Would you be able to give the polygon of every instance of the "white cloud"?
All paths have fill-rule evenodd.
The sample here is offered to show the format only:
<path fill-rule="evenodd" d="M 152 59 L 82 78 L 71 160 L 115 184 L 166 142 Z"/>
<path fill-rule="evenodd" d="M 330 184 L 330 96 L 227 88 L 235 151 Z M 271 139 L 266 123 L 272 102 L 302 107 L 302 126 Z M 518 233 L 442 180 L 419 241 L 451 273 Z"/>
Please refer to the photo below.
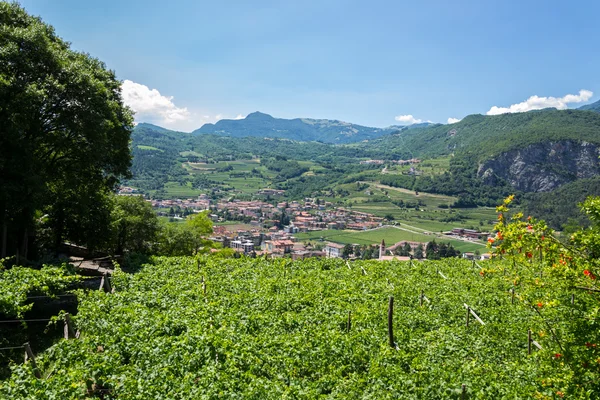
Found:
<path fill-rule="evenodd" d="M 178 122 L 185 121 L 190 119 L 190 113 L 187 108 L 177 107 L 173 102 L 173 97 L 162 96 L 157 89 L 151 89 L 144 85 L 129 80 L 125 80 L 122 85 L 123 102 L 136 112 L 136 121 L 140 122 L 142 120 L 170 125 Z"/>
<path fill-rule="evenodd" d="M 455 118 L 450 117 L 450 118 L 447 119 L 447 123 L 449 124 L 453 124 L 458 122 L 462 120 L 461 119 Z"/>
<path fill-rule="evenodd" d="M 419 123 L 423 122 L 423 120 L 414 118 L 413 115 L 400 115 L 395 117 L 395 120 L 402 123 L 410 125 Z"/>
<path fill-rule="evenodd" d="M 492 106 L 486 115 L 497 115 L 507 113 L 516 113 L 553 107 L 559 109 L 567 109 L 569 103 L 579 103 L 587 101 L 593 96 L 593 92 L 586 90 L 580 90 L 578 95 L 568 94 L 562 97 L 557 98 L 555 97 L 540 97 L 536 95 L 529 97 L 526 101 L 512 105 L 508 107 L 504 107 Z"/>
<path fill-rule="evenodd" d="M 234 118 L 228 118 L 221 113 L 213 114 L 207 110 L 198 110 L 198 112 L 190 112 L 187 107 L 177 107 L 173 101 L 173 96 L 164 96 L 156 89 L 151 89 L 147 86 L 126 79 L 122 84 L 122 94 L 124 103 L 135 111 L 135 122 L 148 122 L 153 123 L 173 129 L 185 131 L 191 131 L 197 129 L 207 123 L 214 123 L 222 119 L 244 119 L 243 115 L 239 114 Z"/>

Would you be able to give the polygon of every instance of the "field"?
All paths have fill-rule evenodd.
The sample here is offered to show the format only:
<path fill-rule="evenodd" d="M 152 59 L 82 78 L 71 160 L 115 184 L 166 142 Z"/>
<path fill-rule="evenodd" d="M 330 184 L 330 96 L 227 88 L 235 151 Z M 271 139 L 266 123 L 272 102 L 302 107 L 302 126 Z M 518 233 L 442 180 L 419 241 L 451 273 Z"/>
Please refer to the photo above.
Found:
<path fill-rule="evenodd" d="M 450 157 L 439 157 L 441 158 L 428 159 L 416 164 L 410 165 L 399 165 L 391 166 L 386 169 L 386 173 L 391 174 L 397 174 L 408 173 L 411 167 L 415 169 L 418 174 L 424 176 L 430 176 L 443 174 L 444 172 L 448 171 L 450 163 Z"/>
<path fill-rule="evenodd" d="M 108 399 L 197 398 L 307 399 L 323 398 L 342 399 L 380 398 L 449 399 L 554 398 L 594 398 L 598 387 L 595 372 L 579 373 L 578 366 L 569 362 L 567 354 L 586 345 L 574 333 L 570 318 L 594 307 L 589 295 L 578 295 L 576 305 L 571 305 L 569 292 L 558 292 L 548 279 L 545 286 L 535 286 L 538 279 L 533 270 L 521 270 L 519 286 L 513 286 L 515 270 L 506 270 L 510 265 L 484 263 L 482 267 L 458 260 L 410 263 L 311 259 L 303 261 L 249 259 L 181 258 L 156 258 L 135 274 L 116 273 L 113 278 L 114 293 L 78 291 L 79 309 L 72 321 L 81 332 L 79 339 L 63 340 L 35 357 L 43 379 L 34 378 L 31 363 L 14 365 L 10 379 L 0 383 L 0 398 L 61 399 L 100 397 Z M 540 313 L 531 308 L 529 301 L 542 301 L 550 293 L 558 298 Z M 541 347 L 528 355 L 527 330 Z M 520 296 L 525 287 L 536 288 L 532 298 Z M 511 300 L 511 288 L 517 289 L 516 301 Z M 388 309 L 389 297 L 393 297 L 393 310 Z M 555 331 L 561 342 L 552 339 Z"/>
<path fill-rule="evenodd" d="M 394 227 L 386 227 L 367 231 L 349 231 L 331 230 L 317 231 L 309 233 L 299 233 L 294 235 L 299 239 L 305 241 L 313 241 L 322 239 L 328 241 L 345 244 L 359 244 L 363 245 L 378 244 L 384 239 L 388 246 L 401 241 L 429 242 L 435 239 L 437 243 L 449 243 L 459 250 L 465 252 L 478 250 L 482 253 L 487 251 L 486 247 L 481 243 L 475 243 L 462 241 L 453 239 L 439 238 L 432 234 L 418 233 L 414 231 L 405 230 Z"/>
<path fill-rule="evenodd" d="M 155 151 L 164 152 L 164 150 L 152 146 L 142 145 L 137 145 L 137 148 L 141 150 Z"/>
<path fill-rule="evenodd" d="M 349 195 L 342 199 L 336 198 L 327 198 L 328 201 L 349 207 L 353 210 L 370 213 L 380 217 L 391 216 L 397 221 L 428 233 L 437 233 L 457 227 L 476 229 L 482 231 L 490 231 L 495 223 L 497 215 L 494 208 L 487 208 L 483 207 L 456 209 L 446 207 L 456 202 L 456 197 L 421 192 L 417 194 L 413 191 L 388 186 L 373 182 L 358 182 L 363 185 L 359 191 L 357 183 L 340 185 L 336 188 L 348 191 Z M 401 207 L 397 205 L 399 201 L 412 204 L 419 204 L 419 207 Z"/>

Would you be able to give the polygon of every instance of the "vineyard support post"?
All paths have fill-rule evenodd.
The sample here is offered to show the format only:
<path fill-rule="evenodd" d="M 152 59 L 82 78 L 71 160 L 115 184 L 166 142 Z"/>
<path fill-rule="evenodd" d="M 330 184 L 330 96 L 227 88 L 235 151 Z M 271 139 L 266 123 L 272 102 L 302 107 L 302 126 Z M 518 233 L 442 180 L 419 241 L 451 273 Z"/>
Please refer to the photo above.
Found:
<path fill-rule="evenodd" d="M 470 308 L 468 307 L 466 307 L 466 327 L 470 326 L 469 325 L 470 315 Z"/>
<path fill-rule="evenodd" d="M 105 278 L 103 275 L 100 282 L 99 290 L 98 288 L 99 291 L 103 290 L 105 285 L 104 280 L 105 282 Z"/>
<path fill-rule="evenodd" d="M 515 287 L 511 288 L 511 295 L 512 293 L 511 300 L 511 304 L 514 304 L 515 295 L 515 291 L 514 288 Z"/>
<path fill-rule="evenodd" d="M 528 331 L 528 343 L 527 347 L 528 351 L 528 355 L 532 354 L 531 353 L 531 349 L 532 339 L 531 335 L 532 333 L 530 329 Z"/>
<path fill-rule="evenodd" d="M 461 400 L 464 400 L 466 397 L 466 386 L 467 385 L 463 384 L 461 386 Z"/>
<path fill-rule="evenodd" d="M 421 292 L 419 300 L 420 307 L 424 306 L 423 305 L 423 302 L 424 292 L 422 289 Z"/>
<path fill-rule="evenodd" d="M 69 339 L 71 337 L 75 338 L 77 336 L 73 328 L 69 313 L 64 314 L 64 337 L 65 339 Z"/>
<path fill-rule="evenodd" d="M 110 293 L 112 292 L 112 290 L 108 274 L 105 271 L 103 275 L 104 288 L 105 292 Z"/>
<path fill-rule="evenodd" d="M 32 365 L 33 371 L 36 378 L 40 379 L 41 375 L 36 363 L 35 358 L 30 346 L 29 342 L 26 342 L 23 346 L 25 350 L 25 361 L 30 360 Z"/>
<path fill-rule="evenodd" d="M 571 296 L 571 304 L 574 305 L 575 301 L 575 296 L 574 292 Z"/>
<path fill-rule="evenodd" d="M 350 332 L 351 328 L 351 311 L 348 311 L 347 329 L 348 332 Z"/>
<path fill-rule="evenodd" d="M 389 345 L 395 350 L 396 346 L 394 342 L 393 327 L 393 311 L 394 297 L 390 296 L 389 300 L 388 313 L 388 327 Z"/>

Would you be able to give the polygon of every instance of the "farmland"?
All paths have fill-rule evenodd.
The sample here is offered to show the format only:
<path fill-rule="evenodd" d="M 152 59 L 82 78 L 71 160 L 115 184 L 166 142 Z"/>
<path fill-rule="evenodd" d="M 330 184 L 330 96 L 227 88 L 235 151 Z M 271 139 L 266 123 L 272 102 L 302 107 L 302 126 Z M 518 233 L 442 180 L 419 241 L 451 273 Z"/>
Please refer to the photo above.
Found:
<path fill-rule="evenodd" d="M 486 249 L 483 243 L 469 242 L 453 239 L 443 238 L 439 238 L 432 234 L 420 233 L 409 228 L 403 229 L 396 227 L 385 227 L 383 228 L 366 231 L 347 231 L 331 230 L 317 231 L 309 233 L 300 233 L 295 235 L 298 239 L 306 241 L 325 240 L 345 244 L 357 244 L 364 245 L 379 244 L 383 239 L 389 245 L 402 241 L 408 241 L 421 242 L 425 243 L 435 239 L 439 243 L 443 242 L 452 244 L 455 248 L 464 252 L 478 250 L 485 253 Z"/>
<path fill-rule="evenodd" d="M 155 258 L 136 274 L 116 273 L 113 278 L 114 293 L 78 291 L 79 310 L 73 321 L 81 333 L 80 339 L 62 340 L 36 358 L 44 379 L 35 379 L 30 363 L 14 365 L 10 380 L 0 383 L 0 398 L 79 398 L 102 395 L 106 398 L 174 398 L 185 399 L 226 397 L 261 398 L 460 398 L 463 391 L 468 398 L 553 398 L 557 392 L 580 398 L 590 398 L 598 386 L 593 369 L 578 376 L 579 367 L 569 362 L 566 353 L 584 347 L 586 330 L 573 337 L 570 315 L 587 315 L 595 305 L 591 295 L 577 294 L 577 304 L 571 305 L 571 293 L 545 279 L 545 286 L 536 286 L 536 268 L 520 268 L 515 287 L 516 272 L 509 263 L 485 263 L 480 266 L 460 260 L 410 263 L 311 259 L 302 261 L 250 259 L 230 260 L 185 257 L 181 258 Z M 539 346 L 528 355 L 527 330 Z M 388 298 L 394 297 L 390 337 L 388 319 Z M 532 300 L 547 304 L 540 314 L 530 307 Z M 465 325 L 465 313 L 470 314 L 470 324 Z M 561 337 L 560 343 L 553 340 L 553 333 Z M 513 301 L 511 289 L 518 291 Z M 548 295 L 556 300 L 546 303 Z"/>

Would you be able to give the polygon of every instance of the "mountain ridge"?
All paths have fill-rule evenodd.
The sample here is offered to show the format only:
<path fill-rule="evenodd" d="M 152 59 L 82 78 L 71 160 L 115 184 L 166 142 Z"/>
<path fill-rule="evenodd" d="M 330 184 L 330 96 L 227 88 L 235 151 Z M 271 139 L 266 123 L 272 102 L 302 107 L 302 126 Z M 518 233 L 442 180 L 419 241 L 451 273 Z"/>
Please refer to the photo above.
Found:
<path fill-rule="evenodd" d="M 580 110 L 591 111 L 595 112 L 600 113 L 600 100 L 596 101 L 596 102 L 582 106 L 578 108 Z"/>
<path fill-rule="evenodd" d="M 330 144 L 342 144 L 363 141 L 383 136 L 397 131 L 399 127 L 381 128 L 370 127 L 337 120 L 305 118 L 284 119 L 274 117 L 268 114 L 257 111 L 247 115 L 246 118 L 237 120 L 227 119 L 221 120 L 213 124 L 209 123 L 192 132 L 193 135 L 210 134 L 233 137 L 264 137 L 281 138 L 302 141 L 317 141 Z"/>

